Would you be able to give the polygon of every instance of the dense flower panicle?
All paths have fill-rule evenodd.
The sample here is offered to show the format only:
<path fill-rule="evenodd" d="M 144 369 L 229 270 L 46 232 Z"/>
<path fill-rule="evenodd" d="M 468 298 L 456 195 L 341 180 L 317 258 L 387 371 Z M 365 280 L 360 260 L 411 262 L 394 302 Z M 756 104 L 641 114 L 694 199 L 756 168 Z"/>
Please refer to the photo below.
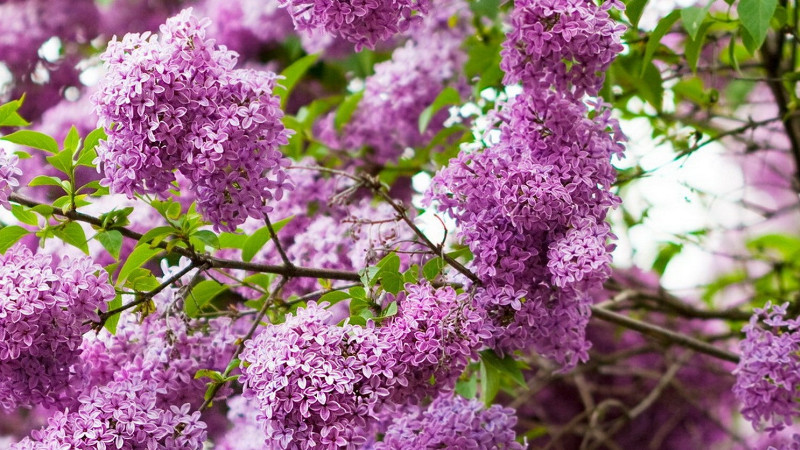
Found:
<path fill-rule="evenodd" d="M 393 390 L 392 401 L 396 404 L 417 403 L 428 396 L 434 396 L 440 392 L 449 392 L 471 359 L 478 359 L 477 351 L 489 336 L 485 334 L 483 318 L 473 305 L 468 294 L 457 294 L 451 286 L 435 289 L 428 284 L 417 285 L 405 284 L 406 295 L 398 298 L 398 312 L 391 322 L 380 329 L 381 340 L 391 344 L 390 353 L 396 364 L 394 370 L 399 387 Z"/>
<path fill-rule="evenodd" d="M 65 258 L 58 262 L 48 254 L 35 254 L 18 243 L 0 256 L 0 407 L 5 409 L 35 405 L 58 406 L 69 402 L 69 390 L 76 374 L 82 370 L 79 347 L 82 341 L 82 334 L 90 329 L 89 321 L 98 319 L 97 311 L 105 309 L 107 302 L 114 298 L 114 290 L 108 283 L 108 274 L 88 258 Z"/>
<path fill-rule="evenodd" d="M 477 449 L 524 449 L 524 445 L 517 442 L 513 429 L 517 421 L 514 410 L 495 405 L 487 409 L 476 399 L 466 399 L 458 395 L 444 394 L 438 397 L 426 408 L 417 407 L 408 413 L 395 419 L 386 432 L 382 442 L 378 442 L 373 447 L 378 450 L 425 449 L 440 448 Z"/>
<path fill-rule="evenodd" d="M 539 91 L 520 95 L 503 106 L 497 115 L 504 120 L 499 143 L 480 152 L 463 152 L 435 177 L 427 198 L 458 220 L 459 234 L 475 255 L 471 267 L 484 283 L 477 296 L 480 306 L 486 309 L 493 327 L 491 346 L 504 353 L 532 346 L 568 368 L 586 357 L 588 346 L 582 331 L 588 321 L 590 300 L 585 292 L 602 283 L 609 276 L 610 246 L 605 242 L 613 237 L 605 220 L 607 210 L 619 203 L 610 189 L 616 174 L 610 162 L 612 155 L 621 155 L 623 137 L 616 122 L 604 106 L 598 106 L 593 121 L 587 118 L 588 106 L 550 91 Z"/>
<path fill-rule="evenodd" d="M 10 195 L 19 185 L 19 179 L 23 174 L 22 170 L 18 167 L 19 163 L 19 158 L 15 155 L 7 155 L 3 149 L 0 149 L 0 206 L 10 209 L 11 206 L 8 200 Z"/>
<path fill-rule="evenodd" d="M 418 13 L 425 13 L 428 8 L 429 0 L 374 0 L 367 2 L 352 2 L 344 0 L 278 0 L 281 6 L 288 9 L 298 30 L 308 30 L 321 29 L 331 34 L 337 34 L 354 43 L 357 51 L 364 47 L 373 48 L 378 41 L 386 40 L 408 28 L 415 20 L 419 19 Z"/>
<path fill-rule="evenodd" d="M 87 393 L 78 398 L 78 406 L 74 411 L 58 412 L 48 420 L 48 427 L 32 432 L 31 436 L 12 446 L 12 450 L 77 449 L 98 449 L 107 448 L 132 450 L 137 449 L 177 449 L 194 450 L 201 449 L 206 438 L 206 424 L 200 420 L 200 411 L 192 412 L 188 404 L 166 408 L 158 407 L 156 399 L 159 387 L 156 382 L 126 380 L 94 387 Z"/>
<path fill-rule="evenodd" d="M 459 73 L 467 58 L 466 53 L 461 47 L 465 38 L 473 32 L 469 7 L 461 0 L 434 2 L 429 16 L 415 27 L 412 39 L 394 51 L 390 60 L 375 65 L 375 73 L 365 80 L 364 94 L 352 119 L 344 128 L 339 137 L 333 126 L 333 113 L 320 125 L 319 134 L 324 142 L 334 148 L 356 150 L 366 147 L 370 150 L 367 157 L 372 163 L 383 164 L 396 162 L 405 149 L 422 146 L 429 142 L 441 128 L 447 116 L 447 111 L 441 111 L 433 119 L 424 133 L 419 132 L 419 117 L 423 110 L 431 104 L 446 86 L 461 88 Z"/>
<path fill-rule="evenodd" d="M 132 196 L 136 193 L 166 194 L 175 178 L 176 168 L 190 181 L 196 194 L 199 211 L 219 229 L 232 231 L 248 217 L 260 218 L 271 209 L 265 202 L 281 198 L 285 189 L 292 188 L 284 168 L 289 164 L 277 148 L 288 143 L 289 133 L 282 124 L 279 98 L 271 94 L 275 83 L 275 74 L 244 69 L 234 70 L 236 55 L 206 38 L 207 20 L 199 21 L 187 9 L 161 27 L 161 38 L 146 33 L 126 35 L 122 41 L 112 41 L 103 56 L 108 72 L 95 96 L 96 110 L 109 137 L 97 147 L 105 175 L 104 182 L 117 192 Z"/>
<path fill-rule="evenodd" d="M 767 429 L 772 433 L 779 431 L 791 424 L 792 419 L 800 416 L 798 405 L 798 390 L 800 386 L 800 327 L 800 319 L 785 319 L 788 303 L 779 306 L 768 303 L 763 309 L 755 309 L 750 321 L 744 328 L 745 338 L 740 343 L 740 361 L 733 373 L 736 377 L 736 383 L 733 388 L 734 394 L 743 405 L 742 415 L 753 424 L 753 428 L 760 429 L 763 422 L 767 422 Z M 762 328 L 761 322 L 767 327 Z"/>
<path fill-rule="evenodd" d="M 578 100 L 585 94 L 596 95 L 602 87 L 606 71 L 618 53 L 624 50 L 619 39 L 626 28 L 609 17 L 608 10 L 613 7 L 625 8 L 619 1 L 608 1 L 599 6 L 589 0 L 525 0 L 516 2 L 510 17 L 511 29 L 503 45 L 501 67 L 505 73 L 504 84 L 520 83 L 524 86 L 536 89 L 548 89 L 552 87 L 561 92 L 571 92 Z"/>
<path fill-rule="evenodd" d="M 241 355 L 243 375 L 240 379 L 244 387 L 244 397 L 254 402 L 260 411 L 259 419 L 267 437 L 277 448 L 329 448 L 358 446 L 366 442 L 365 429 L 376 416 L 376 411 L 391 394 L 387 386 L 393 379 L 392 368 L 394 361 L 383 356 L 390 349 L 390 344 L 380 339 L 373 324 L 363 327 L 348 325 L 340 327 L 329 324 L 331 313 L 322 308 L 326 305 L 311 303 L 305 308 L 298 309 L 296 314 L 287 316 L 285 323 L 268 327 L 255 338 L 247 342 Z"/>

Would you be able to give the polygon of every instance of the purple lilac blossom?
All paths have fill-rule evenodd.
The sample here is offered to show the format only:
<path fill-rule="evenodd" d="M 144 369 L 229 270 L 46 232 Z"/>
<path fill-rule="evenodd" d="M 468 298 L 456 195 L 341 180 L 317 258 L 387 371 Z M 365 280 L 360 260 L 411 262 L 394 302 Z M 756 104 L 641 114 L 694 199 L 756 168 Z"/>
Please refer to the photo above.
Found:
<path fill-rule="evenodd" d="M 745 337 L 740 343 L 740 361 L 733 373 L 736 377 L 736 383 L 733 388 L 733 392 L 742 405 L 742 415 L 751 422 L 755 429 L 760 429 L 763 422 L 767 424 L 766 428 L 772 435 L 790 425 L 793 418 L 800 417 L 797 392 L 800 387 L 800 329 L 800 319 L 785 319 L 788 303 L 779 306 L 768 303 L 764 308 L 755 309 L 750 321 L 744 328 Z"/>
<path fill-rule="evenodd" d="M 0 207 L 12 208 L 8 200 L 13 191 L 19 186 L 19 179 L 23 174 L 22 170 L 18 167 L 19 163 L 19 158 L 15 155 L 7 155 L 3 149 L 0 149 Z"/>
<path fill-rule="evenodd" d="M 263 45 L 280 42 L 293 33 L 294 29 L 291 17 L 285 10 L 280 8 L 277 0 L 205 0 L 198 5 L 199 13 L 210 18 L 212 22 L 208 30 L 208 35 L 214 37 L 219 43 L 239 53 L 243 59 L 255 56 Z"/>
<path fill-rule="evenodd" d="M 607 1 L 598 7 L 593 1 L 581 0 L 523 0 L 515 2 L 510 18 L 511 28 L 503 45 L 501 67 L 506 74 L 504 84 L 520 83 L 527 88 L 546 89 L 553 87 L 562 93 L 571 92 L 578 100 L 585 94 L 596 95 L 602 87 L 605 72 L 618 53 L 624 50 L 619 39 L 625 27 L 617 23 L 607 14 L 611 7 L 625 8 L 619 1 Z"/>
<path fill-rule="evenodd" d="M 621 155 L 623 138 L 617 122 L 603 105 L 597 108 L 593 120 L 587 118 L 588 106 L 545 90 L 538 95 L 525 93 L 505 104 L 497 115 L 503 118 L 500 143 L 480 151 L 463 152 L 435 177 L 427 198 L 438 202 L 438 207 L 458 220 L 460 237 L 467 243 L 475 256 L 471 268 L 484 283 L 476 295 L 495 328 L 488 344 L 503 353 L 531 347 L 568 368 L 587 358 L 588 343 L 583 332 L 589 317 L 590 299 L 586 292 L 604 281 L 609 276 L 610 248 L 605 242 L 613 237 L 605 220 L 606 211 L 618 203 L 617 197 L 609 191 L 616 174 L 610 163 L 611 155 Z"/>
<path fill-rule="evenodd" d="M 48 420 L 48 427 L 31 432 L 31 436 L 12 446 L 12 450 L 75 449 L 101 449 L 105 448 L 126 449 L 179 449 L 194 450 L 201 449 L 206 438 L 206 424 L 200 420 L 200 411 L 191 412 L 189 404 L 162 408 L 157 405 L 158 382 L 131 379 L 94 387 L 77 399 L 78 407 L 71 411 L 58 412 Z"/>
<path fill-rule="evenodd" d="M 59 262 L 50 255 L 39 253 L 35 254 L 18 243 L 0 256 L 0 408 L 7 409 L 34 405 L 57 406 L 69 404 L 74 381 L 79 378 L 83 369 L 80 350 L 83 334 L 91 329 L 90 321 L 99 320 L 97 310 L 105 310 L 107 302 L 115 297 L 114 289 L 108 282 L 108 273 L 86 257 L 75 258 L 65 257 Z"/>
<path fill-rule="evenodd" d="M 108 72 L 94 98 L 97 113 L 109 137 L 98 145 L 98 153 L 105 175 L 103 181 L 115 192 L 129 195 L 148 193 L 165 195 L 175 180 L 176 169 L 190 181 L 197 198 L 198 210 L 219 230 L 232 231 L 248 217 L 261 218 L 272 209 L 264 203 L 280 199 L 291 184 L 284 169 L 288 162 L 279 151 L 279 147 L 288 143 L 289 133 L 281 122 L 282 114 L 278 97 L 272 94 L 276 79 L 275 74 L 244 69 L 234 70 L 236 54 L 214 45 L 214 41 L 205 37 L 209 21 L 195 19 L 188 8 L 161 27 L 161 38 L 146 33 L 126 35 L 122 41 L 112 40 L 103 56 Z"/>
<path fill-rule="evenodd" d="M 425 132 L 420 134 L 418 120 L 423 110 L 431 104 L 445 87 L 463 88 L 463 81 L 458 78 L 461 68 L 466 63 L 467 54 L 462 48 L 463 40 L 473 32 L 469 7 L 461 0 L 435 2 L 428 16 L 414 28 L 413 38 L 394 51 L 390 60 L 375 65 L 375 73 L 365 80 L 364 94 L 353 117 L 338 136 L 333 124 L 333 113 L 320 123 L 318 131 L 323 141 L 332 148 L 354 150 L 369 148 L 367 159 L 378 165 L 396 162 L 406 148 L 422 146 L 430 141 L 442 127 L 448 111 L 442 111 L 434 117 Z"/>
<path fill-rule="evenodd" d="M 457 294 L 451 286 L 435 289 L 427 284 L 405 284 L 405 295 L 398 296 L 398 312 L 390 323 L 380 328 L 381 340 L 391 344 L 391 356 L 395 361 L 394 374 L 400 387 L 393 390 L 391 399 L 396 405 L 417 404 L 428 396 L 434 396 L 440 392 L 450 392 L 461 374 L 471 359 L 478 359 L 477 351 L 488 337 L 485 333 L 481 314 L 473 305 L 469 294 Z"/>
<path fill-rule="evenodd" d="M 298 30 L 323 30 L 330 34 L 338 35 L 355 44 L 356 52 L 363 47 L 374 48 L 377 42 L 386 40 L 397 34 L 406 30 L 414 22 L 420 18 L 419 14 L 427 12 L 430 0 L 375 0 L 367 2 L 352 2 L 345 0 L 278 0 L 281 6 L 287 8 Z"/>
<path fill-rule="evenodd" d="M 396 419 L 388 428 L 382 442 L 375 443 L 374 448 L 378 450 L 406 450 L 429 448 L 488 449 L 524 449 L 524 445 L 517 442 L 513 429 L 517 421 L 514 410 L 495 405 L 487 409 L 478 401 L 451 394 L 443 394 L 438 397 L 426 408 L 417 407 Z"/>
<path fill-rule="evenodd" d="M 245 344 L 245 349 L 241 356 L 243 374 L 240 380 L 244 387 L 244 396 L 255 403 L 260 411 L 259 418 L 267 438 L 278 448 L 310 448 L 317 446 L 331 448 L 365 444 L 370 422 L 376 420 L 376 413 L 389 396 L 393 378 L 393 360 L 385 356 L 391 345 L 380 339 L 372 321 L 365 328 L 346 324 L 341 327 L 328 324 L 332 314 L 313 302 L 286 318 L 283 324 L 269 326 L 256 337 Z"/>

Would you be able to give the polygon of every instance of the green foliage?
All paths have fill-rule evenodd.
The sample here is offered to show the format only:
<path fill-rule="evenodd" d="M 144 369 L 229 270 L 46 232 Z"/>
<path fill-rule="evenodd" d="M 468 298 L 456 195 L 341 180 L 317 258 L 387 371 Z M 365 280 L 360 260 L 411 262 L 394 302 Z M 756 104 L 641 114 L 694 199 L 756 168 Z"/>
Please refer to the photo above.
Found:
<path fill-rule="evenodd" d="M 281 108 L 285 109 L 289 96 L 298 82 L 309 69 L 312 65 L 316 63 L 319 57 L 319 54 L 310 54 L 296 61 L 281 72 L 280 76 L 282 77 L 273 92 L 281 98 Z"/>
<path fill-rule="evenodd" d="M 0 253 L 4 253 L 15 244 L 23 237 L 29 233 L 29 231 L 20 226 L 15 225 L 0 227 Z"/>
<path fill-rule="evenodd" d="M 190 292 L 186 297 L 184 301 L 184 311 L 188 317 L 197 317 L 198 313 L 217 296 L 228 289 L 228 287 L 214 280 L 209 279 L 202 281 L 192 288 Z"/>
<path fill-rule="evenodd" d="M 743 36 L 743 42 L 751 54 L 755 54 L 756 50 L 761 47 L 766 37 L 770 22 L 776 10 L 777 4 L 777 0 L 740 0 L 737 7 L 737 11 L 744 31 Z"/>

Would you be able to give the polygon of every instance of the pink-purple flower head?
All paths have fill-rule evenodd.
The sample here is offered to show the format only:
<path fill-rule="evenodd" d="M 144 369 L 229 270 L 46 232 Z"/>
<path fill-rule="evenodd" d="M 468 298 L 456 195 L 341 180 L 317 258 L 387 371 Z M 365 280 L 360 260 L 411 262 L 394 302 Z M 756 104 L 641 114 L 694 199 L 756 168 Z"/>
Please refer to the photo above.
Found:
<path fill-rule="evenodd" d="M 10 209 L 11 207 L 8 199 L 11 194 L 19 185 L 19 179 L 22 174 L 21 170 L 18 166 L 18 157 L 15 155 L 6 155 L 4 151 L 0 148 L 0 206 Z"/>
<path fill-rule="evenodd" d="M 175 170 L 180 171 L 191 183 L 197 197 L 198 209 L 216 228 L 231 231 L 250 217 L 261 219 L 271 208 L 265 203 L 280 199 L 291 184 L 285 170 L 288 163 L 278 148 L 288 143 L 289 132 L 283 125 L 279 99 L 272 94 L 276 77 L 273 73 L 234 68 L 238 56 L 206 37 L 207 20 L 197 20 L 188 8 L 162 25 L 160 38 L 147 33 L 126 35 L 121 41 L 113 40 L 102 57 L 106 63 L 107 74 L 93 100 L 101 123 L 107 128 L 108 140 L 100 144 L 98 151 L 105 175 L 104 181 L 113 191 L 129 195 L 147 193 L 165 195 L 175 180 Z"/>

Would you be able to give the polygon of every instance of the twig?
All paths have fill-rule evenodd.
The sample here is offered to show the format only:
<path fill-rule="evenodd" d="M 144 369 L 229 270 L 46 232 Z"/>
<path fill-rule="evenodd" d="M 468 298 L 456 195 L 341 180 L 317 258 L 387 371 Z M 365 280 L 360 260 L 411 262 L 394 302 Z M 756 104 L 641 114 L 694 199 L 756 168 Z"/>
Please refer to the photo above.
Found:
<path fill-rule="evenodd" d="M 283 262 L 286 267 L 294 267 L 293 263 L 290 260 L 284 250 L 273 227 L 269 218 L 268 214 L 264 214 L 265 221 L 272 240 L 280 255 Z"/>

